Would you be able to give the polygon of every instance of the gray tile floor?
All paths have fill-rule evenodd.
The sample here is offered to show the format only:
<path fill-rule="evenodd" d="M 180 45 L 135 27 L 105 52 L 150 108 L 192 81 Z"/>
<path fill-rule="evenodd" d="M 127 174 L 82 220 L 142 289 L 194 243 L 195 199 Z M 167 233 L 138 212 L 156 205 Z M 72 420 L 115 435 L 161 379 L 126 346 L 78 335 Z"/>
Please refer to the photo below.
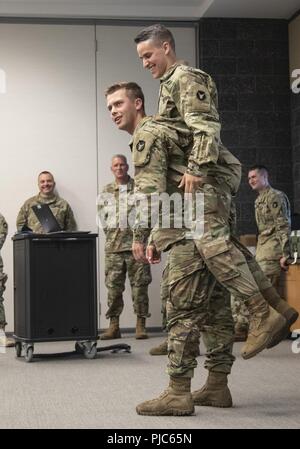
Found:
<path fill-rule="evenodd" d="M 7 349 L 5 353 L 0 353 L 1 393 L 0 428 L 57 428 L 148 429 L 237 428 L 300 428 L 300 343 L 286 341 L 271 350 L 267 350 L 252 359 L 245 361 L 239 356 L 240 343 L 235 345 L 234 352 L 237 358 L 229 381 L 234 403 L 233 409 L 220 409 L 208 407 L 197 407 L 195 416 L 188 417 L 145 417 L 136 414 L 135 407 L 139 402 L 156 397 L 167 385 L 168 380 L 165 370 L 167 356 L 153 357 L 148 354 L 149 348 L 159 343 L 163 337 L 153 333 L 150 339 L 137 341 L 132 335 L 126 335 L 120 340 L 109 342 L 97 342 L 102 347 L 112 343 L 122 342 L 132 346 L 132 354 L 122 353 L 100 352 L 95 360 L 87 360 L 83 356 L 63 357 L 54 357 L 50 355 L 57 352 L 73 351 L 74 342 L 35 344 L 35 353 L 48 354 L 49 357 L 37 358 L 31 363 L 26 363 L 24 357 L 16 359 L 14 349 Z M 205 382 L 206 372 L 203 368 L 204 356 L 198 358 L 199 365 L 193 380 L 193 388 L 197 389 Z M 292 353 L 292 343 L 295 349 L 297 353 Z"/>

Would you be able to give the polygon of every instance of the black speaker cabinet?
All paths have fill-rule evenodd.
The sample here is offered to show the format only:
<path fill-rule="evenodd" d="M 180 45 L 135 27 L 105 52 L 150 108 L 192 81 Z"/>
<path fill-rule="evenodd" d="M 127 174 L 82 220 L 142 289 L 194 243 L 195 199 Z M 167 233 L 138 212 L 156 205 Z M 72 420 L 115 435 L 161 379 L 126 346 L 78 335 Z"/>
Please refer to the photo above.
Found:
<path fill-rule="evenodd" d="M 60 341 L 67 340 L 97 340 L 97 284 L 96 261 L 96 240 L 97 234 L 71 233 L 62 233 L 60 234 L 18 234 L 13 237 L 14 263 L 14 335 L 16 339 L 26 342 Z"/>

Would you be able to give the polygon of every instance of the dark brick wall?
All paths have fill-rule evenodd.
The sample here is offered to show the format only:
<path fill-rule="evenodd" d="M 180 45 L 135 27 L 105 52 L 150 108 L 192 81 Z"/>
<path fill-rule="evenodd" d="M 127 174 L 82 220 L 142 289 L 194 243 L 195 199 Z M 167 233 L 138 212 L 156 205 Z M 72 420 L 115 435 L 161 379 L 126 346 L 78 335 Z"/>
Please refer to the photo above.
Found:
<path fill-rule="evenodd" d="M 292 201 L 293 197 L 291 136 L 290 129 L 290 100 L 288 46 L 288 22 L 284 20 L 254 19 L 201 19 L 200 24 L 200 68 L 212 75 L 217 84 L 219 95 L 219 109 L 222 126 L 222 139 L 224 144 L 239 158 L 243 165 L 243 181 L 237 198 L 238 222 L 238 230 L 239 234 L 256 232 L 254 213 L 255 194 L 248 188 L 247 175 L 249 167 L 256 163 L 262 163 L 269 168 L 271 182 L 274 187 L 284 191 Z M 300 171 L 300 156 L 298 151 L 298 171 Z M 300 126 L 300 115 L 298 115 L 298 125 Z M 298 146 L 300 144 L 298 133 Z"/>
<path fill-rule="evenodd" d="M 300 93 L 291 93 L 291 129 L 292 139 L 293 161 L 293 168 L 294 190 L 294 210 L 300 215 Z"/>

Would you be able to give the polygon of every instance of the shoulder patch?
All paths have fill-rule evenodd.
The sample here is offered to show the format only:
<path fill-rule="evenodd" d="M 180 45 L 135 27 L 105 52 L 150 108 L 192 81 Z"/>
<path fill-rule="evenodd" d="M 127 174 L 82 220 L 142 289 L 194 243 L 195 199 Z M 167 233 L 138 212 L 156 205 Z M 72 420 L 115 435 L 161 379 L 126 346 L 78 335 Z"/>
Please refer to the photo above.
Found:
<path fill-rule="evenodd" d="M 145 146 L 145 141 L 143 140 L 139 140 L 136 145 L 136 150 L 140 152 L 144 150 Z"/>
<path fill-rule="evenodd" d="M 156 139 L 154 135 L 147 130 L 143 129 L 143 132 L 140 133 L 140 136 L 137 136 L 136 143 L 134 141 L 132 155 L 133 163 L 136 167 L 140 167 L 148 164 L 151 158 L 151 153 L 155 144 Z"/>
<path fill-rule="evenodd" d="M 206 97 L 206 95 L 204 91 L 198 90 L 197 95 L 196 93 L 197 98 L 201 101 L 204 101 Z"/>

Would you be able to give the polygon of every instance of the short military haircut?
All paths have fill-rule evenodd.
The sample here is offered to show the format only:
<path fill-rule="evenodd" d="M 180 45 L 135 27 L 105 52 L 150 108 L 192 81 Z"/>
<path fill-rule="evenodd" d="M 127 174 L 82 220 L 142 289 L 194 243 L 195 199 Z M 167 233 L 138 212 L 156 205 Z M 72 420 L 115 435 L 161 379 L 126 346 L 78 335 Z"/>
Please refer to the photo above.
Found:
<path fill-rule="evenodd" d="M 47 174 L 51 176 L 54 182 L 54 177 L 52 173 L 48 171 L 43 171 L 41 172 L 40 172 L 38 176 L 38 181 L 39 179 L 39 177 L 44 174 Z"/>
<path fill-rule="evenodd" d="M 268 168 L 267 170 L 266 166 L 259 164 L 257 164 L 253 166 L 249 169 L 249 172 L 255 170 L 257 170 L 259 173 L 268 175 Z"/>
<path fill-rule="evenodd" d="M 112 157 L 111 162 L 112 160 L 112 163 L 115 158 L 119 158 L 123 160 L 125 164 L 126 163 L 128 165 L 126 156 L 122 154 L 116 154 L 113 156 Z"/>
<path fill-rule="evenodd" d="M 143 106 L 143 110 L 145 110 L 145 100 L 143 92 L 141 88 L 137 83 L 133 82 L 118 82 L 108 87 L 105 91 L 105 97 L 112 94 L 117 91 L 123 89 L 125 89 L 126 93 L 129 98 L 133 100 L 138 99 L 138 98 L 142 100 Z"/>
<path fill-rule="evenodd" d="M 160 24 L 155 24 L 145 28 L 135 37 L 134 42 L 137 44 L 144 41 L 151 40 L 161 45 L 164 42 L 168 42 L 175 53 L 175 41 L 173 35 L 170 30 L 167 29 L 164 25 Z"/>

